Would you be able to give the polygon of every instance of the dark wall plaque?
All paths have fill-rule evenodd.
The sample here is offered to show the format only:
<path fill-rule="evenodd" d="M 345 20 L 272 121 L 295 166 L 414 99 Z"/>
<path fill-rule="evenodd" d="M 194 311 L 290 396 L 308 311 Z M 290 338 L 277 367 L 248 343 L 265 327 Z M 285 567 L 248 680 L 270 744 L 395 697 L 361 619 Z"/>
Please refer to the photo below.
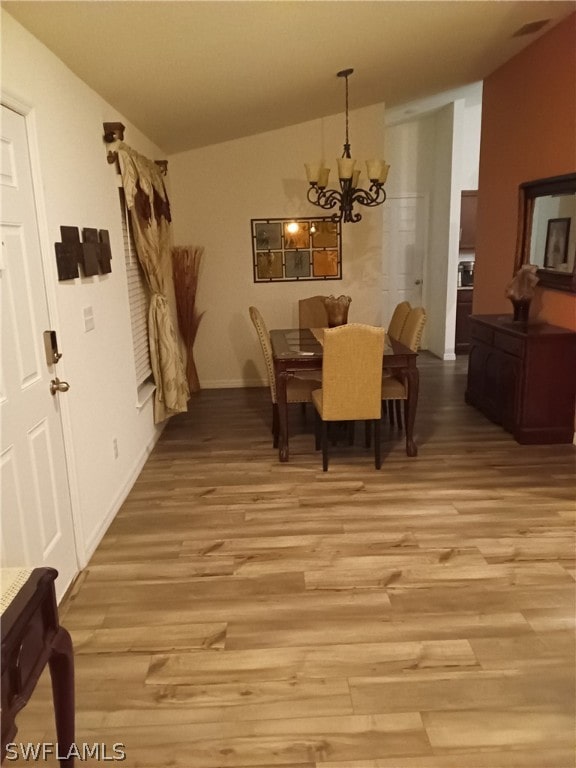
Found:
<path fill-rule="evenodd" d="M 68 243 L 55 243 L 55 249 L 58 275 L 58 279 L 62 281 L 72 279 L 79 277 L 78 263 L 75 249 Z"/>
<path fill-rule="evenodd" d="M 111 260 L 112 256 L 110 247 L 109 232 L 106 230 L 99 230 L 100 249 L 99 260 L 99 265 L 101 273 L 105 274 L 111 272 Z"/>

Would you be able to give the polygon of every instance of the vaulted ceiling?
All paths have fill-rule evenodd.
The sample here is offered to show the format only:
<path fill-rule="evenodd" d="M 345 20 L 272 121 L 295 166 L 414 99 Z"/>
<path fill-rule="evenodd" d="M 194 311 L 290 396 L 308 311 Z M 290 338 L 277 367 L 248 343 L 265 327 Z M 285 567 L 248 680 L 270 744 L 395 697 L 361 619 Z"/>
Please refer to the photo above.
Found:
<path fill-rule="evenodd" d="M 1 5 L 82 79 L 168 154 L 282 127 L 344 111 L 343 81 L 335 77 L 338 70 L 353 66 L 355 71 L 350 80 L 350 109 L 384 101 L 388 108 L 481 80 L 576 9 L 576 2 L 505 1 L 367 0 L 171 0 L 32 1 L 7 0 Z M 518 35 L 526 25 L 549 20 L 538 30 Z"/>

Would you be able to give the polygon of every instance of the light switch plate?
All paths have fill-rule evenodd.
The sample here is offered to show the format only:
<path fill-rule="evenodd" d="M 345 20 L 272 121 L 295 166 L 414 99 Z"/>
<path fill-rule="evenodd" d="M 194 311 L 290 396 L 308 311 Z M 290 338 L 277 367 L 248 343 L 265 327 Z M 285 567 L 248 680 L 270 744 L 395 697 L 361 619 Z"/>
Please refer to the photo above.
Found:
<path fill-rule="evenodd" d="M 95 324 L 93 308 L 92 306 L 88 306 L 83 308 L 83 312 L 84 324 L 85 332 L 89 332 L 95 328 Z"/>

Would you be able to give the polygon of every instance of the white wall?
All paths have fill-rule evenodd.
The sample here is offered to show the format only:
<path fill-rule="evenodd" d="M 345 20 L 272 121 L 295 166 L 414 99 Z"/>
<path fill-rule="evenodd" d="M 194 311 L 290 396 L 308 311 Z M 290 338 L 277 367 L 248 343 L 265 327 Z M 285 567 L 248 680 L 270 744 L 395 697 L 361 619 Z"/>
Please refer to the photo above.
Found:
<path fill-rule="evenodd" d="M 129 313 L 120 216 L 114 166 L 107 164 L 102 122 L 119 120 L 127 126 L 126 139 L 134 148 L 157 160 L 163 153 L 82 82 L 47 49 L 2 10 L 2 98 L 9 106 L 20 104 L 28 116 L 27 120 L 40 202 L 39 211 L 41 243 L 52 323 L 57 332 L 63 357 L 59 365 L 59 376 L 71 384 L 70 392 L 60 398 L 63 413 L 74 517 L 79 539 L 79 560 L 84 566 L 129 489 L 160 431 L 154 426 L 151 401 L 140 410 L 136 408 L 137 395 L 132 352 Z M 111 274 L 58 282 L 53 245 L 60 240 L 60 224 L 109 230 L 113 257 Z M 96 329 L 84 332 L 83 308 L 93 307 Z M 119 457 L 113 459 L 112 438 L 118 439 Z"/>
<path fill-rule="evenodd" d="M 482 84 L 478 83 L 468 89 L 462 101 L 463 107 L 462 122 L 460 126 L 461 137 L 460 142 L 460 153 L 458 159 L 458 182 L 461 189 L 477 189 L 478 185 L 482 106 Z"/>
<path fill-rule="evenodd" d="M 204 311 L 195 347 L 195 357 L 202 386 L 208 388 L 258 385 L 265 381 L 265 370 L 256 335 L 248 315 L 248 307 L 255 304 L 261 311 L 269 328 L 295 326 L 298 321 L 298 298 L 319 294 L 352 295 L 349 315 L 350 322 L 381 323 L 382 208 L 362 209 L 363 219 L 360 223 L 342 225 L 342 280 L 254 284 L 253 279 L 250 219 L 255 218 L 330 215 L 306 201 L 307 186 L 304 163 L 323 156 L 332 169 L 330 185 L 337 184 L 336 158 L 341 156 L 344 139 L 344 114 L 170 156 L 170 169 L 175 243 L 203 245 L 206 249 L 199 279 L 198 308 Z M 350 112 L 350 138 L 353 156 L 361 160 L 384 155 L 384 106 L 380 105 Z"/>
<path fill-rule="evenodd" d="M 454 353 L 460 199 L 462 189 L 477 189 L 478 176 L 482 88 L 481 82 L 469 86 L 395 108 L 387 111 L 386 124 L 387 155 L 394 169 L 388 189 L 390 195 L 423 195 L 429 199 L 428 246 L 423 297 L 428 316 L 423 346 L 442 359 L 453 359 Z"/>
<path fill-rule="evenodd" d="M 447 325 L 450 318 L 454 329 L 454 320 L 447 311 L 449 275 L 455 289 L 457 274 L 457 257 L 460 199 L 460 193 L 455 193 L 453 157 L 455 135 L 454 131 L 456 103 L 454 102 L 435 113 L 436 142 L 434 156 L 435 162 L 433 186 L 434 190 L 431 227 L 430 254 L 428 269 L 427 293 L 429 304 L 435 310 L 428 313 L 427 328 L 428 349 L 440 358 L 453 357 L 455 340 L 451 340 L 451 349 L 446 349 Z"/>

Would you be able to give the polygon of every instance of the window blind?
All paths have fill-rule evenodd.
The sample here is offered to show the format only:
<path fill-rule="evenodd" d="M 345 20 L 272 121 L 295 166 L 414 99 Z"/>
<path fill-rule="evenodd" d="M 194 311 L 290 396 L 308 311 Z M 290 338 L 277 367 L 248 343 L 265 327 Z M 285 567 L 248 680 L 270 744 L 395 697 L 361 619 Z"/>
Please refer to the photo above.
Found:
<path fill-rule="evenodd" d="M 133 234 L 125 198 L 124 189 L 120 187 L 119 191 L 126 270 L 127 277 L 133 348 L 136 377 L 138 388 L 152 376 L 148 335 L 148 322 L 149 292 L 136 253 Z"/>

